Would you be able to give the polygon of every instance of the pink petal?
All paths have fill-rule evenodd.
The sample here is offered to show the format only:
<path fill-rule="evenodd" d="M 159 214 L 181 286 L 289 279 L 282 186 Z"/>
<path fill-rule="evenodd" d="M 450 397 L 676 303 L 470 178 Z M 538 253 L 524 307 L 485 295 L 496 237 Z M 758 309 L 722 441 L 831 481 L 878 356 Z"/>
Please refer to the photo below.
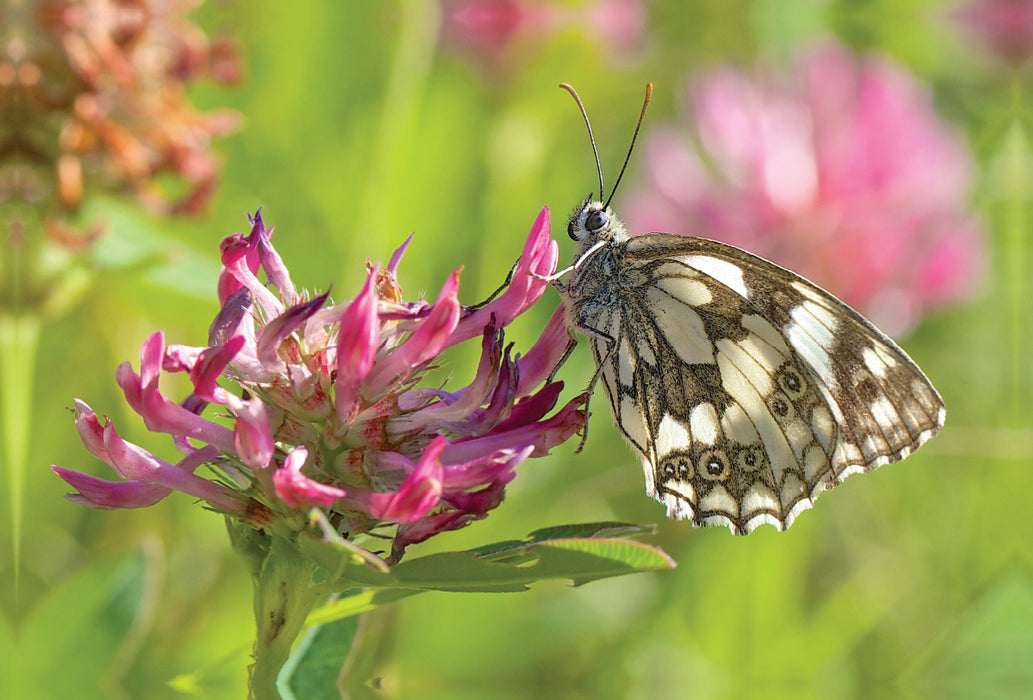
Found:
<path fill-rule="evenodd" d="M 251 306 L 251 297 L 246 288 L 241 288 L 236 292 L 225 299 L 219 312 L 209 328 L 209 335 L 208 342 L 209 346 L 224 344 L 229 338 L 239 334 L 238 330 L 249 314 Z"/>
<path fill-rule="evenodd" d="M 266 228 L 259 208 L 254 217 L 254 223 L 251 236 L 257 239 L 257 249 L 259 258 L 270 284 L 278 290 L 285 304 L 294 305 L 298 303 L 300 298 L 290 278 L 289 272 L 271 242 L 271 237 L 275 227 Z"/>
<path fill-rule="evenodd" d="M 527 445 L 519 449 L 504 449 L 463 463 L 443 465 L 443 495 L 449 498 L 463 492 L 481 488 L 500 481 L 508 482 L 512 477 L 505 475 L 513 473 L 516 467 L 530 456 L 534 449 L 534 445 Z"/>
<path fill-rule="evenodd" d="M 393 548 L 392 559 L 397 560 L 406 546 L 422 542 L 439 533 L 459 529 L 465 526 L 478 517 L 474 515 L 456 510 L 450 510 L 445 512 L 435 513 L 409 523 L 399 524 L 395 537 Z"/>
<path fill-rule="evenodd" d="M 503 351 L 503 333 L 490 324 L 484 330 L 481 359 L 473 383 L 453 394 L 439 390 L 420 387 L 409 391 L 399 397 L 399 407 L 413 412 L 404 414 L 391 423 L 391 432 L 402 434 L 460 421 L 470 416 L 491 397 L 498 385 Z M 418 410 L 413 410 L 426 401 L 428 392 L 443 399 Z"/>
<path fill-rule="evenodd" d="M 104 461 L 110 465 L 109 457 L 104 442 L 104 427 L 100 425 L 98 418 L 88 404 L 76 398 L 75 426 L 85 447 L 92 455 Z"/>
<path fill-rule="evenodd" d="M 177 466 L 167 463 L 136 445 L 125 441 L 118 435 L 113 425 L 109 423 L 104 429 L 105 446 L 111 459 L 110 463 L 117 473 L 125 479 L 155 484 L 167 488 L 178 490 L 206 501 L 214 507 L 226 513 L 243 513 L 244 504 L 235 493 L 221 485 L 200 477 Z"/>
<path fill-rule="evenodd" d="M 116 371 L 116 379 L 131 407 L 142 417 L 149 430 L 190 437 L 209 443 L 228 453 L 234 453 L 232 432 L 226 428 L 204 419 L 165 398 L 160 392 L 158 383 L 163 355 L 163 333 L 157 332 L 147 339 L 141 349 L 141 375 L 136 375 L 128 362 L 123 362 Z"/>
<path fill-rule="evenodd" d="M 218 292 L 220 301 L 224 303 L 232 296 L 238 293 L 244 287 L 227 264 L 228 262 L 235 268 L 239 262 L 239 258 L 244 258 L 243 264 L 248 266 L 252 275 L 256 274 L 260 265 L 256 251 L 250 246 L 246 237 L 241 234 L 232 234 L 221 241 L 220 248 L 222 253 L 223 267 L 220 273 L 218 284 Z"/>
<path fill-rule="evenodd" d="M 253 256 L 257 256 L 256 249 L 257 239 L 230 236 L 222 241 L 222 260 L 224 272 L 232 276 L 240 286 L 247 288 L 253 301 L 260 306 L 268 317 L 276 317 L 284 311 L 284 305 L 256 276 L 257 270 L 252 267 Z M 220 283 L 220 289 L 235 292 L 240 289 L 227 283 Z"/>
<path fill-rule="evenodd" d="M 245 402 L 233 396 L 228 403 L 236 418 L 234 433 L 234 442 L 237 453 L 244 464 L 255 469 L 263 469 L 269 465 L 275 451 L 275 447 L 266 405 L 260 398 L 254 397 Z"/>
<path fill-rule="evenodd" d="M 308 457 L 308 450 L 304 447 L 297 447 L 285 457 L 283 466 L 274 472 L 273 479 L 277 496 L 289 506 L 295 508 L 318 506 L 322 507 L 329 506 L 348 494 L 343 490 L 311 480 L 302 473 L 302 469 Z"/>
<path fill-rule="evenodd" d="M 550 238 L 549 210 L 546 206 L 539 212 L 529 234 L 511 282 L 498 298 L 476 311 L 465 315 L 446 345 L 450 347 L 480 334 L 483 328 L 490 323 L 493 317 L 499 327 L 506 326 L 538 300 L 549 286 L 549 282 L 534 276 L 530 273 L 544 277 L 550 275 L 555 271 L 558 258 L 558 244 Z"/>
<path fill-rule="evenodd" d="M 380 341 L 380 321 L 377 311 L 377 296 L 375 284 L 379 270 L 375 268 L 371 272 L 358 296 L 349 305 L 341 317 L 337 342 L 335 397 L 335 406 L 338 419 L 342 424 L 352 420 L 358 408 L 359 388 L 371 370 Z M 400 258 L 404 245 L 395 255 Z"/>
<path fill-rule="evenodd" d="M 239 335 L 231 338 L 224 344 L 204 350 L 190 371 L 190 375 L 194 388 L 195 396 L 211 402 L 222 403 L 217 396 L 222 390 L 217 383 L 218 379 L 244 346 L 246 341 L 244 336 Z"/>
<path fill-rule="evenodd" d="M 86 474 L 52 465 L 52 470 L 79 492 L 75 494 L 67 494 L 66 498 L 80 505 L 103 510 L 141 508 L 153 505 L 171 493 L 172 489 L 155 484 L 136 481 L 128 481 L 114 482 L 105 480 Z"/>
<path fill-rule="evenodd" d="M 442 458 L 446 463 L 460 462 L 474 459 L 481 455 L 504 449 L 521 449 L 527 445 L 533 445 L 532 457 L 546 456 L 551 448 L 565 441 L 580 430 L 584 423 L 585 417 L 582 407 L 586 399 L 586 395 L 580 395 L 569 402 L 554 415 L 548 419 L 508 429 L 504 426 L 486 435 L 470 438 L 460 438 L 451 443 L 443 453 Z"/>
<path fill-rule="evenodd" d="M 518 360 L 520 378 L 516 396 L 525 396 L 544 381 L 555 368 L 571 339 L 566 326 L 565 307 L 561 304 L 553 314 L 531 349 Z"/>
<path fill-rule="evenodd" d="M 446 283 L 429 315 L 421 321 L 414 332 L 399 346 L 395 348 L 383 359 L 375 363 L 364 384 L 364 392 L 367 397 L 372 398 L 380 395 L 398 376 L 406 376 L 411 369 L 435 357 L 445 345 L 455 328 L 459 318 L 460 306 L 457 296 L 459 280 L 459 270 L 455 270 Z"/>
<path fill-rule="evenodd" d="M 439 502 L 442 492 L 443 467 L 438 459 L 447 443 L 443 436 L 438 436 L 427 446 L 415 468 L 403 481 L 395 493 L 374 493 L 370 500 L 370 513 L 380 519 L 393 522 L 412 522 L 428 514 Z"/>
<path fill-rule="evenodd" d="M 394 251 L 388 265 L 387 270 L 391 275 L 396 275 L 398 267 L 404 254 L 411 242 L 414 234 L 411 234 L 400 247 Z"/>
<path fill-rule="evenodd" d="M 256 350 L 258 359 L 266 369 L 277 374 L 282 374 L 286 369 L 286 364 L 280 355 L 281 346 L 285 341 L 323 306 L 329 297 L 328 292 L 306 302 L 293 305 L 271 320 L 262 327 Z"/>

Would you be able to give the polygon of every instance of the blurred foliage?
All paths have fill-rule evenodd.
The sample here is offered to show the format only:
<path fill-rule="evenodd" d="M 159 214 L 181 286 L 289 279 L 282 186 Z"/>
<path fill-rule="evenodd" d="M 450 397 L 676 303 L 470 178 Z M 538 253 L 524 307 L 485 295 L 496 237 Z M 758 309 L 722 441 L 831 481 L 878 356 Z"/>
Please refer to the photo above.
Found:
<path fill-rule="evenodd" d="M 243 131 L 217 145 L 227 165 L 209 213 L 198 219 L 163 220 L 124 203 L 94 199 L 90 212 L 109 221 L 107 236 L 89 255 L 97 276 L 70 313 L 51 319 L 41 329 L 33 379 L 21 555 L 16 578 L 10 537 L 0 541 L 0 651 L 14 661 L 0 677 L 2 697 L 243 697 L 252 631 L 250 576 L 230 549 L 221 519 L 178 496 L 143 511 L 96 513 L 61 500 L 65 487 L 45 465 L 81 468 L 93 462 L 77 439 L 68 409 L 76 395 L 116 420 L 124 437 L 167 457 L 173 448 L 148 435 L 120 398 L 112 373 L 156 327 L 172 342 L 199 343 L 217 310 L 218 240 L 246 227 L 245 212 L 260 206 L 299 287 L 333 290 L 339 300 L 359 290 L 367 257 L 382 262 L 411 231 L 417 234 L 399 273 L 406 295 L 434 294 L 451 269 L 464 265 L 462 298 L 470 303 L 486 296 L 506 275 L 540 206 L 549 205 L 565 257 L 564 216 L 596 183 L 581 119 L 557 82 L 572 82 L 587 103 L 608 178 L 615 178 L 647 80 L 657 87 L 646 125 L 672 121 L 689 75 L 715 63 L 781 59 L 811 40 L 834 37 L 853 47 L 885 51 L 933 90 L 941 114 L 964 130 L 982 168 L 973 204 L 988 226 L 991 270 L 978 299 L 927 319 L 903 344 L 942 391 L 950 412 L 943 434 L 907 461 L 846 482 L 782 535 L 766 527 L 746 538 L 664 521 L 662 508 L 642 493 L 641 472 L 598 401 L 587 448 L 575 458 L 567 448 L 527 466 L 491 518 L 413 549 L 413 556 L 474 547 L 559 523 L 610 519 L 659 523 L 658 543 L 679 563 L 677 570 L 597 582 L 579 590 L 547 583 L 519 596 L 433 592 L 400 603 L 364 623 L 379 629 L 356 667 L 379 679 L 354 692 L 413 697 L 881 697 L 1029 697 L 1033 680 L 1033 507 L 1033 303 L 1033 161 L 1031 76 L 975 54 L 943 17 L 946 5 L 932 0 L 796 0 L 649 2 L 641 48 L 620 56 L 573 23 L 504 66 L 484 69 L 473 58 L 438 46 L 439 5 L 418 1 L 288 3 L 260 1 L 203 7 L 195 14 L 211 29 L 233 29 L 248 75 L 238 89 L 196 86 L 192 97 L 201 108 L 232 107 L 245 115 Z M 553 309 L 543 303 L 510 331 L 518 349 L 527 349 Z M 572 391 L 587 385 L 592 365 L 584 347 L 561 374 Z M 466 377 L 474 360 L 457 352 L 447 370 Z M 6 497 L 0 515 L 12 522 Z"/>

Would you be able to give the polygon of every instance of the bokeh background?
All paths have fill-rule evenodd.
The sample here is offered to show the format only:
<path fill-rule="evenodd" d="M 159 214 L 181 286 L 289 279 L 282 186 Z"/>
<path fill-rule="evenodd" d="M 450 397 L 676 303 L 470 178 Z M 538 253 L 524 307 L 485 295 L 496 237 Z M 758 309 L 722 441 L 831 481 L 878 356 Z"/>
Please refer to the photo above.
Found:
<path fill-rule="evenodd" d="M 4 311 L 3 402 L 7 496 L 1 502 L 2 694 L 7 697 L 130 698 L 243 697 L 253 629 L 250 576 L 229 547 L 222 519 L 178 495 L 141 511 L 98 512 L 69 503 L 50 463 L 106 475 L 79 443 L 68 408 L 77 396 L 116 421 L 125 438 L 169 457 L 173 446 L 146 432 L 119 396 L 113 369 L 159 327 L 170 342 L 200 344 L 217 309 L 218 240 L 247 227 L 245 213 L 260 206 L 297 286 L 351 296 L 364 280 L 365 260 L 385 261 L 411 231 L 416 234 L 399 275 L 407 297 L 435 293 L 451 270 L 464 265 L 461 298 L 470 304 L 491 293 L 508 271 L 539 208 L 548 205 L 565 260 L 573 247 L 563 234 L 567 212 L 598 186 L 582 118 L 558 82 L 575 84 L 592 119 L 608 184 L 617 177 L 648 80 L 656 86 L 639 145 L 613 205 L 635 225 L 664 208 L 647 196 L 667 192 L 670 231 L 716 236 L 698 226 L 732 219 L 756 234 L 753 249 L 818 266 L 806 271 L 854 299 L 888 324 L 941 391 L 950 411 L 942 434 L 907 461 L 846 482 L 783 534 L 763 527 L 746 538 L 665 521 L 662 508 L 644 495 L 641 471 L 596 400 L 590 441 L 578 457 L 570 444 L 523 466 L 505 501 L 487 520 L 413 548 L 412 554 L 471 547 L 563 523 L 610 519 L 659 524 L 655 541 L 679 562 L 675 571 L 596 582 L 578 590 L 550 581 L 522 594 L 423 594 L 367 616 L 352 674 L 354 696 L 456 697 L 1030 697 L 1033 692 L 1033 168 L 1033 12 L 1026 1 L 951 3 L 928 0 L 592 1 L 544 4 L 487 1 L 255 2 L 228 4 L 157 3 L 177 24 L 232 38 L 242 72 L 230 85 L 192 79 L 185 96 L 200 110 L 235 109 L 242 119 L 236 132 L 201 145 L 225 164 L 207 207 L 183 217 L 86 178 L 81 204 L 61 214 L 70 230 L 104 224 L 98 239 L 38 262 L 27 274 L 52 294 L 24 298 Z M 803 187 L 792 155 L 772 153 L 818 123 L 834 128 L 856 121 L 867 130 L 863 149 L 828 148 L 817 199 L 775 206 L 771 191 Z M 879 117 L 857 116 L 867 102 L 847 99 L 866 64 L 892 74 Z M 701 86 L 720 74 L 756 87 L 727 91 L 709 116 L 698 111 Z M 818 45 L 852 68 L 808 84 L 806 58 Z M 558 300 L 550 294 L 509 335 L 527 349 Z M 587 384 L 593 367 L 583 347 L 561 373 L 571 392 Z M 736 99 L 759 110 L 764 135 L 736 122 Z M 887 184 L 902 153 L 909 163 L 906 187 Z M 458 376 L 476 360 L 461 349 L 449 358 Z M 39 331 L 11 342 L 15 316 Z M 750 180 L 758 162 L 775 166 L 769 181 Z M 183 183 L 165 173 L 156 182 L 174 193 Z"/>

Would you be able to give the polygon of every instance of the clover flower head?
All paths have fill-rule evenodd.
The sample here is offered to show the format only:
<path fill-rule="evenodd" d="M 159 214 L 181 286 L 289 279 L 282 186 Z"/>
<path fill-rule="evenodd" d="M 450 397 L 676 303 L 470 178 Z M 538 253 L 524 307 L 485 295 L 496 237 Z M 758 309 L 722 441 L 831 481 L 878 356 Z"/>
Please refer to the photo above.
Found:
<path fill-rule="evenodd" d="M 557 261 L 557 244 L 550 239 L 547 210 L 543 210 L 533 225 L 511 285 L 495 299 L 477 309 L 464 307 L 458 300 L 459 270 L 449 275 L 435 301 L 404 302 L 396 274 L 408 240 L 384 268 L 369 264 L 365 283 L 355 299 L 335 305 L 327 294 L 311 295 L 298 291 L 276 249 L 260 212 L 251 217 L 251 232 L 227 237 L 221 244 L 220 310 L 210 328 L 207 346 L 167 345 L 161 331 L 150 335 L 141 350 L 139 374 L 126 362 L 115 375 L 127 401 L 151 431 L 170 434 L 184 458 L 172 465 L 121 439 L 110 422 L 103 424 L 85 402 L 76 402 L 76 424 L 87 450 L 110 466 L 122 480 L 113 482 L 59 467 L 53 469 L 78 491 L 68 497 L 83 505 L 105 509 L 149 507 L 174 491 L 189 493 L 212 508 L 253 527 L 289 532 L 305 529 L 311 508 L 321 509 L 338 532 L 348 538 L 366 534 L 393 539 L 391 560 L 400 558 L 406 546 L 486 516 L 500 501 L 523 460 L 542 456 L 577 432 L 584 423 L 583 395 L 556 409 L 563 383 L 545 381 L 566 346 L 561 311 L 556 313 L 538 342 L 523 356 L 505 342 L 504 327 L 541 297 Z M 469 340 L 479 341 L 482 355 L 468 385 L 453 390 L 426 383 L 427 374 L 447 348 Z M 187 372 L 194 391 L 178 404 L 158 388 L 163 373 Z M 208 478 L 196 472 L 206 464 L 216 476 Z M 210 404 L 218 415 L 204 416 Z"/>

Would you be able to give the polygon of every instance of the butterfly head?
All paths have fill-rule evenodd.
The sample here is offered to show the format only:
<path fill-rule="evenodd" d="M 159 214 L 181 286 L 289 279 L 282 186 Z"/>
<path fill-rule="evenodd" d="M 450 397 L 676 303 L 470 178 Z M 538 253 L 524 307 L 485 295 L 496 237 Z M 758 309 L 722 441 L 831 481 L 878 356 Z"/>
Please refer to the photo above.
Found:
<path fill-rule="evenodd" d="M 592 201 L 590 195 L 571 215 L 568 224 L 567 231 L 570 238 L 579 243 L 585 248 L 590 247 L 600 241 L 610 241 L 618 244 L 628 239 L 629 235 L 623 223 L 614 214 L 611 208 L 601 201 Z"/>
<path fill-rule="evenodd" d="M 560 86 L 571 94 L 579 108 L 584 119 L 588 132 L 599 178 L 600 200 L 592 200 L 591 193 L 572 214 L 567 229 L 569 237 L 580 244 L 579 256 L 601 243 L 613 245 L 621 244 L 630 238 L 625 226 L 613 213 L 609 206 L 627 166 L 652 93 L 652 83 L 647 84 L 645 97 L 628 152 L 621 170 L 608 198 L 603 201 L 605 196 L 602 171 L 590 122 L 583 104 L 574 88 L 564 82 Z"/>

